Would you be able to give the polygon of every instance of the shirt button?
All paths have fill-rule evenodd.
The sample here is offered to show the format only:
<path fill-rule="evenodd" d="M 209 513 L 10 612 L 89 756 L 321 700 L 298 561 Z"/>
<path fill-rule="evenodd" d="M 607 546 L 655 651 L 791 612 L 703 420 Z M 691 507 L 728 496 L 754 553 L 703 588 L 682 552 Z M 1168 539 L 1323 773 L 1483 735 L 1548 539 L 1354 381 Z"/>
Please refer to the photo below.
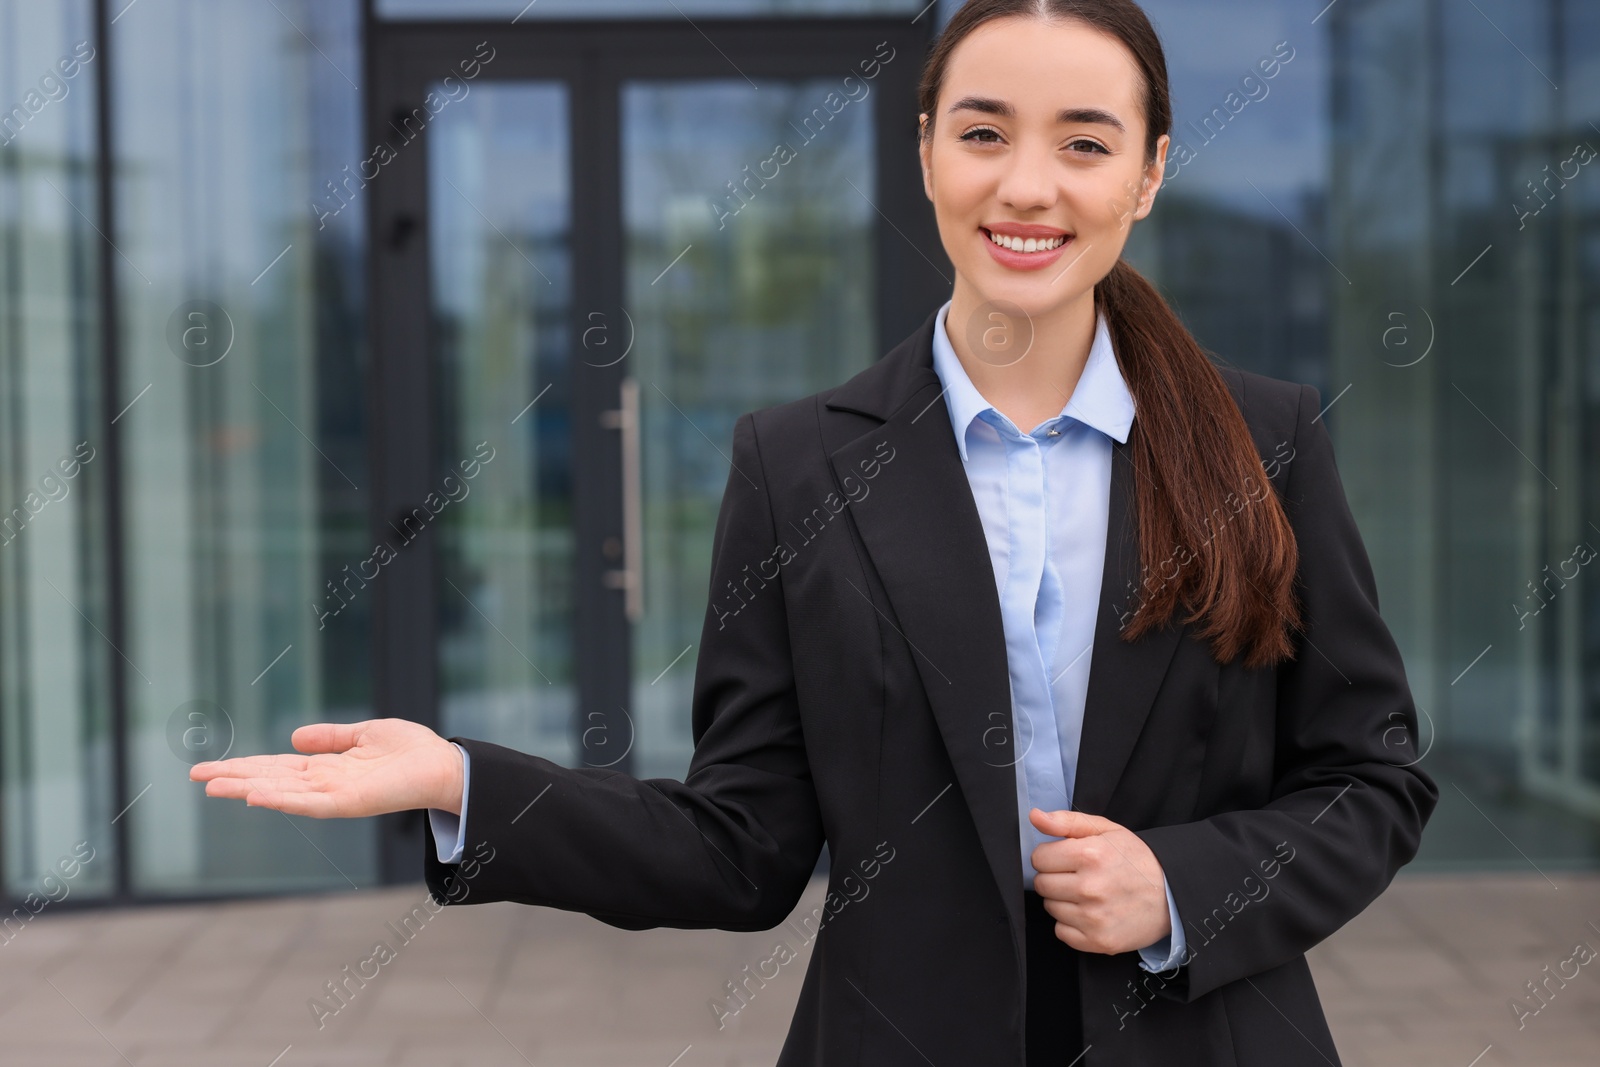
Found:
<path fill-rule="evenodd" d="M 1061 430 L 1054 428 L 1052 428 L 1047 431 L 1047 436 L 1052 437 L 1056 437 L 1061 436 Z"/>

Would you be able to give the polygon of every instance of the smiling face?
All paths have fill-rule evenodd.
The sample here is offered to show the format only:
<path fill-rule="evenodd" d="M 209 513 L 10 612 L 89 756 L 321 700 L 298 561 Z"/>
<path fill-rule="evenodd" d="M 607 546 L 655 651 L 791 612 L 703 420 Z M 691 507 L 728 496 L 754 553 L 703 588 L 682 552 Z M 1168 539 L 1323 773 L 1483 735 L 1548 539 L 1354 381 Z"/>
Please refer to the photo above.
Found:
<path fill-rule="evenodd" d="M 925 135 L 921 148 L 925 190 L 934 205 L 942 242 L 957 272 L 956 300 L 969 308 L 987 301 L 1014 303 L 1034 319 L 1043 319 L 1092 297 L 1093 288 L 1117 263 L 1134 221 L 1146 217 L 1159 188 L 1169 139 L 1161 136 L 1154 161 L 1147 161 L 1143 78 L 1133 55 L 1117 39 L 1077 21 L 1005 16 L 980 25 L 955 47 L 943 75 L 935 114 L 923 116 Z"/>

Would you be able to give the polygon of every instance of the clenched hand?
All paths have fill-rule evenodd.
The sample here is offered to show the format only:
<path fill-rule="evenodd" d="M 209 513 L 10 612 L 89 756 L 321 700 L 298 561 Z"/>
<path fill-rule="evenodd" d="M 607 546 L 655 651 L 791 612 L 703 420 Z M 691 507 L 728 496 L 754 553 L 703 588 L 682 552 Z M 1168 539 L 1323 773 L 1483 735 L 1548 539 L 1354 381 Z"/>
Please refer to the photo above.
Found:
<path fill-rule="evenodd" d="M 1128 829 L 1105 818 L 1071 810 L 1048 812 L 1033 808 L 1029 819 L 1041 832 L 1063 838 L 1038 844 L 1031 856 L 1036 872 L 1034 889 L 1044 900 L 1045 910 L 1057 921 L 1056 936 L 1078 951 L 1109 954 L 1134 951 L 1153 945 L 1171 932 L 1171 921 L 1163 885 L 1164 873 L 1160 863 L 1144 841 Z"/>

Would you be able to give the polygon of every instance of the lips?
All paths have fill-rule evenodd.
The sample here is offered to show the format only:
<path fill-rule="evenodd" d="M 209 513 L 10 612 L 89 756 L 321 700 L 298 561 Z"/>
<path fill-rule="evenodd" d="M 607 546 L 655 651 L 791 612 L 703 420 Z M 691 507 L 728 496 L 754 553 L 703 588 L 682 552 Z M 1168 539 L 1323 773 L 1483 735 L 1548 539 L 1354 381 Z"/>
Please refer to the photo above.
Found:
<path fill-rule="evenodd" d="M 1027 224 L 1005 223 L 980 228 L 985 237 L 985 245 L 995 260 L 1006 268 L 1016 270 L 1038 270 L 1058 260 L 1067 246 L 1073 242 L 1075 235 L 1056 228 Z"/>
<path fill-rule="evenodd" d="M 1026 254 L 1053 251 L 1062 246 L 1070 238 L 1065 234 L 1033 235 L 1029 236 L 999 233 L 992 230 L 986 230 L 989 240 L 999 246 L 1015 252 Z"/>

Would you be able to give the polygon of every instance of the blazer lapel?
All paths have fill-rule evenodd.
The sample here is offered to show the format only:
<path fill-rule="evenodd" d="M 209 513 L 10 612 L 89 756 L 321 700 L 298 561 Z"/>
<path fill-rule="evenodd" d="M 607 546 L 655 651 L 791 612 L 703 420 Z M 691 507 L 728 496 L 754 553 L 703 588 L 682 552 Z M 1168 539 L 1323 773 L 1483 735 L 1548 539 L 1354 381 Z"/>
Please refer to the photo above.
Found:
<path fill-rule="evenodd" d="M 1130 445 L 1114 441 L 1106 549 L 1072 802 L 1073 809 L 1104 816 L 1187 625 L 1172 622 L 1130 644 L 1120 637 L 1125 612 L 1130 620 L 1138 605 L 1140 547 L 1136 501 L 1136 475 Z"/>
<path fill-rule="evenodd" d="M 986 858 L 1005 899 L 1014 936 L 1020 946 L 1022 933 L 1021 866 L 1009 676 L 998 596 L 981 521 L 960 460 L 938 377 L 931 369 L 931 347 L 926 370 L 881 425 L 832 452 L 831 461 L 842 484 L 860 484 L 860 461 L 873 458 L 884 441 L 895 451 L 869 492 L 849 508 L 891 603 L 885 614 L 906 638 L 955 771 L 959 792 L 971 811 Z"/>
<path fill-rule="evenodd" d="M 1010 684 L 1000 606 L 982 523 L 956 445 L 940 381 L 932 366 L 933 316 L 881 361 L 827 395 L 827 408 L 862 413 L 883 422 L 831 452 L 830 459 L 843 494 L 846 477 L 858 482 L 863 461 L 878 459 L 884 442 L 895 451 L 870 491 L 849 509 L 891 603 L 888 617 L 907 640 L 984 851 L 1007 907 L 1015 940 L 1020 948 L 1023 931 L 1020 836 Z M 1138 577 L 1137 517 L 1133 509 L 1134 473 L 1126 445 L 1115 444 L 1106 552 L 1074 800 L 1077 809 L 1100 814 L 1118 782 L 1175 649 L 1180 630 L 1170 626 L 1131 645 L 1118 637 L 1118 624 Z"/>

